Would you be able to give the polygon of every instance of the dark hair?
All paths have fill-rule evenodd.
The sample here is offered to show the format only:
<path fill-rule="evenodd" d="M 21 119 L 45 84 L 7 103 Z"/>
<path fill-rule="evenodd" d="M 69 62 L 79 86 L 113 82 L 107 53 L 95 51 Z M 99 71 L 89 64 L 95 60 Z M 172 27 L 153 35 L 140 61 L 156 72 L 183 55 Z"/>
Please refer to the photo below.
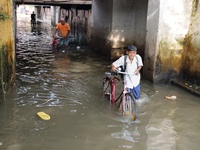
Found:
<path fill-rule="evenodd" d="M 128 47 L 128 51 L 137 51 L 137 47 L 133 45 L 129 45 Z"/>

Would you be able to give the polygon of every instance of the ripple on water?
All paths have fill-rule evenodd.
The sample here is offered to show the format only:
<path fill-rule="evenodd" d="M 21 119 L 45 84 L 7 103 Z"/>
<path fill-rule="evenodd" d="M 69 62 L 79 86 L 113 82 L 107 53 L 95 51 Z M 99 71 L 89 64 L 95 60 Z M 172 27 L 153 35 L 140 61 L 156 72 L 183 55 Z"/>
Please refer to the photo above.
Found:
<path fill-rule="evenodd" d="M 177 133 L 174 129 L 174 127 L 170 118 L 166 118 L 162 120 L 159 122 L 152 124 L 151 121 L 153 121 L 153 118 L 152 118 L 149 125 L 145 129 L 148 135 L 147 145 L 149 150 L 161 150 L 159 149 L 166 150 L 171 150 L 175 149 L 176 145 L 176 141 L 178 138 Z"/>
<path fill-rule="evenodd" d="M 129 142 L 136 143 L 134 142 L 139 142 L 139 141 L 141 137 L 141 135 L 138 131 L 136 127 L 133 131 L 130 129 L 129 130 L 127 129 L 124 130 L 124 129 L 120 132 L 116 132 L 111 134 L 112 137 L 116 139 L 121 139 Z M 129 146 L 131 146 L 130 144 Z"/>

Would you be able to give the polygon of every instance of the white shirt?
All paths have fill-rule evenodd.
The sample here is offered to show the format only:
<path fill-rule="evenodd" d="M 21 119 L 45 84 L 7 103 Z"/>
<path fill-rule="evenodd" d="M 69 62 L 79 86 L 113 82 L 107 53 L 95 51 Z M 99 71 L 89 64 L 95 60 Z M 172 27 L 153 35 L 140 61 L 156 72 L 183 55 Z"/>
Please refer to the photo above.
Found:
<path fill-rule="evenodd" d="M 136 55 L 133 60 L 131 64 L 129 57 L 128 56 L 127 54 L 126 58 L 127 56 L 126 61 L 126 71 L 124 71 L 131 74 L 129 75 L 125 75 L 124 79 L 125 85 L 125 87 L 129 88 L 133 88 L 137 86 L 140 82 L 140 73 L 137 75 L 134 74 L 134 73 L 138 67 L 139 66 L 143 66 L 143 64 L 142 59 L 140 55 L 136 54 Z M 124 59 L 125 61 L 124 57 L 126 56 L 121 56 L 119 59 L 114 62 L 113 63 L 113 64 L 115 67 L 124 66 Z"/>

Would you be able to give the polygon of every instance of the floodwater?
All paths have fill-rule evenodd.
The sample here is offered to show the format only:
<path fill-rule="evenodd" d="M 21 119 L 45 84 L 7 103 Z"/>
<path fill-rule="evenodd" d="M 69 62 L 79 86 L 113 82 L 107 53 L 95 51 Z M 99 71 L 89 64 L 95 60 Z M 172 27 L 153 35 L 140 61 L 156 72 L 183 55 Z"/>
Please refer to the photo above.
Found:
<path fill-rule="evenodd" d="M 18 22 L 17 27 L 16 60 L 16 85 L 7 93 L 6 98 L 0 105 L 0 149 L 5 150 L 106 150 L 189 150 L 198 150 L 200 146 L 200 98 L 189 93 L 182 89 L 173 85 L 154 85 L 150 82 L 143 80 L 141 82 L 141 98 L 138 103 L 139 111 L 139 115 L 137 121 L 132 121 L 118 111 L 117 106 L 109 104 L 106 98 L 102 96 L 102 80 L 104 73 L 109 70 L 110 62 L 105 58 L 93 50 L 81 46 L 78 50 L 76 46 L 71 46 L 67 52 L 53 53 L 51 48 L 52 36 L 52 32 L 51 28 L 43 23 L 33 26 L 25 19 L 21 18 Z M 47 121 L 42 120 L 35 114 L 40 111 L 43 111 L 50 115 L 51 119 Z M 177 100 L 168 100 L 164 97 L 168 95 L 177 95 Z"/>

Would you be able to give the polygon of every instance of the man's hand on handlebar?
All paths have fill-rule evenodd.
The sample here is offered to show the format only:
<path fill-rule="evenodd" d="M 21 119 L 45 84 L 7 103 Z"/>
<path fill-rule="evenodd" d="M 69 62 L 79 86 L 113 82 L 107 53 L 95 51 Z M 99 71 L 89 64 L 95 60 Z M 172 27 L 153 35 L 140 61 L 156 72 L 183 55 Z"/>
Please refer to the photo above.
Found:
<path fill-rule="evenodd" d="M 111 66 L 111 70 L 112 72 L 116 72 L 117 68 L 112 64 Z"/>

